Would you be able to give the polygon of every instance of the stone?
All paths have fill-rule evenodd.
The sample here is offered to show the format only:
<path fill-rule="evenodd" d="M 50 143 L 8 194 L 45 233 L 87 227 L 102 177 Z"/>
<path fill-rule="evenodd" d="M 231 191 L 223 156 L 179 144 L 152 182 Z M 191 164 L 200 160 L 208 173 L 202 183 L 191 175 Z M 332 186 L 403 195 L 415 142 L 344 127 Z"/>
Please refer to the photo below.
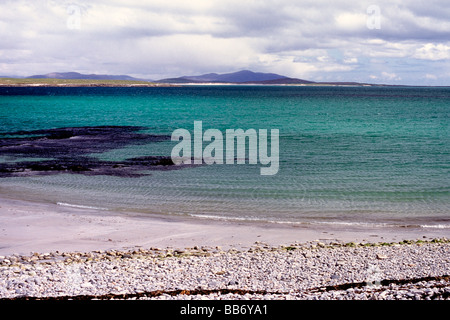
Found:
<path fill-rule="evenodd" d="M 79 286 L 82 288 L 92 288 L 93 286 L 93 284 L 88 282 L 84 282 L 86 283 L 83 283 Z"/>

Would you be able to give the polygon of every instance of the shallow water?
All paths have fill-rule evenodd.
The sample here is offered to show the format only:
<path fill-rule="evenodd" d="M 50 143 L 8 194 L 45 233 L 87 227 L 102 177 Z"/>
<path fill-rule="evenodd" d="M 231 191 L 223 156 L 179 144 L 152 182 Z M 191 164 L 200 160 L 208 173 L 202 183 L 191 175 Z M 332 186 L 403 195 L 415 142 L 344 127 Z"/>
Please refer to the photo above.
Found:
<path fill-rule="evenodd" d="M 14 137 L 11 132 L 66 127 L 91 126 L 144 126 L 143 133 L 169 135 L 178 127 L 193 132 L 194 121 L 202 121 L 203 129 L 218 129 L 225 133 L 225 129 L 278 129 L 280 133 L 280 165 L 278 173 L 272 176 L 260 176 L 261 164 L 200 165 L 179 170 L 148 171 L 149 175 L 130 178 L 105 175 L 62 174 L 1 178 L 0 192 L 21 198 L 56 203 L 67 206 L 94 207 L 109 210 L 190 216 L 235 221 L 263 221 L 287 224 L 344 224 L 438 228 L 450 228 L 450 130 L 450 88 L 374 87 L 195 86 L 162 88 L 0 88 L 0 137 Z M 133 144 L 91 155 L 101 160 L 115 161 L 146 156 L 170 156 L 171 150 L 178 143 L 169 140 L 138 145 Z M 20 161 L 15 157 L 0 157 L 0 161 Z"/>

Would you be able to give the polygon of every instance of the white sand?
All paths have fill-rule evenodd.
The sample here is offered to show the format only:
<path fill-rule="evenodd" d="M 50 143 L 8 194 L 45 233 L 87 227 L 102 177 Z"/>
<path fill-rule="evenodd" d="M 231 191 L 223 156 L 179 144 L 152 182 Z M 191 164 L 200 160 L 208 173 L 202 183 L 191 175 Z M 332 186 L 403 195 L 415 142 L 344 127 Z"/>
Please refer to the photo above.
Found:
<path fill-rule="evenodd" d="M 344 227 L 304 227 L 285 225 L 227 222 L 175 217 L 162 217 L 138 214 L 134 215 L 89 209 L 65 207 L 54 204 L 44 204 L 4 198 L 0 198 L 0 255 L 22 254 L 26 255 L 32 252 L 75 251 L 83 252 L 97 250 L 115 249 L 122 250 L 135 248 L 164 247 L 183 248 L 195 246 L 221 246 L 224 250 L 231 247 L 248 248 L 258 241 L 274 246 L 282 244 L 301 243 L 317 240 L 324 241 L 333 240 L 361 242 L 399 241 L 409 239 L 448 237 L 448 229 L 415 229 Z"/>

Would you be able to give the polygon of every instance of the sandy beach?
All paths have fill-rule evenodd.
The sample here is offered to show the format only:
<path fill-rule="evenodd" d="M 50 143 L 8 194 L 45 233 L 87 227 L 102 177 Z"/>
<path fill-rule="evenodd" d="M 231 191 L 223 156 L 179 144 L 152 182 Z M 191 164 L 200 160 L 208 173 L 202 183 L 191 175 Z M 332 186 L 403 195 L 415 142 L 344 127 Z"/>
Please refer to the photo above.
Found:
<path fill-rule="evenodd" d="M 408 239 L 428 239 L 448 237 L 448 230 L 436 228 L 370 228 L 362 226 L 308 226 L 272 224 L 244 223 L 197 219 L 186 217 L 152 216 L 140 214 L 119 213 L 83 208 L 76 208 L 53 204 L 47 204 L 10 199 L 4 197 L 0 202 L 0 255 L 25 254 L 36 252 L 64 251 L 79 252 L 114 249 L 121 250 L 143 247 L 170 247 L 180 249 L 195 246 L 220 246 L 224 248 L 233 248 L 245 249 L 251 247 L 256 242 L 262 242 L 272 246 L 295 243 L 304 243 L 310 241 L 374 242 L 396 242 Z"/>
<path fill-rule="evenodd" d="M 450 249 L 445 229 L 412 229 L 396 230 L 341 226 L 314 228 L 227 222 L 171 217 L 155 217 L 99 211 L 87 208 L 76 208 L 52 204 L 46 204 L 3 198 L 0 207 L 0 264 L 1 284 L 0 299 L 70 298 L 159 299 L 345 299 L 359 300 L 374 299 L 446 299 L 450 298 L 449 275 Z"/>

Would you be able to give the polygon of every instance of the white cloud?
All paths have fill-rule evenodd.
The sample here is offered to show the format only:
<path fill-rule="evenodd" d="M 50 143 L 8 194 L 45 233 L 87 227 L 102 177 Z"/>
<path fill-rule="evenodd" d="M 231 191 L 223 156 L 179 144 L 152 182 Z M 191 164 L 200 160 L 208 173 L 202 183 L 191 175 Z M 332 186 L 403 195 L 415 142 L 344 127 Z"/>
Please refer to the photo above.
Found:
<path fill-rule="evenodd" d="M 325 55 L 323 56 L 318 56 L 316 59 L 320 62 L 326 62 L 330 61 L 330 57 Z"/>
<path fill-rule="evenodd" d="M 342 13 L 340 14 L 335 18 L 337 27 L 346 31 L 358 31 L 363 30 L 366 26 L 367 16 L 365 13 L 361 12 L 362 13 Z"/>
<path fill-rule="evenodd" d="M 350 57 L 352 58 L 347 58 L 343 60 L 344 63 L 349 64 L 353 64 L 358 63 L 358 59 L 355 57 Z"/>
<path fill-rule="evenodd" d="M 415 58 L 427 60 L 439 60 L 450 59 L 450 46 L 440 43 L 438 44 L 428 43 L 417 49 L 414 55 Z"/>
<path fill-rule="evenodd" d="M 401 76 L 400 78 L 397 74 L 393 73 L 386 72 L 382 72 L 381 74 L 382 78 L 392 81 L 393 80 L 397 81 L 401 80 Z"/>

